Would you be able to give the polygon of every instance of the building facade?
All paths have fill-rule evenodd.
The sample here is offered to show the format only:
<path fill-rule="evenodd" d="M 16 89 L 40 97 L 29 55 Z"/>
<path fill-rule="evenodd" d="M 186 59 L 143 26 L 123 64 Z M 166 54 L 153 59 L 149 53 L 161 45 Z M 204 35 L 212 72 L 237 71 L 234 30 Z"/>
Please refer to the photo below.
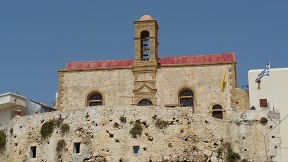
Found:
<path fill-rule="evenodd" d="M 15 115 L 23 116 L 27 114 L 26 107 L 26 98 L 20 95 L 12 93 L 5 93 L 0 95 L 0 127 L 3 126 L 9 121 L 14 118 Z"/>
<path fill-rule="evenodd" d="M 9 93 L 0 94 L 0 127 L 3 126 L 12 119 L 15 118 L 22 116 L 31 115 L 38 113 L 48 112 L 55 111 L 55 109 L 45 105 L 41 103 L 30 100 L 23 96 L 14 93 L 8 92 Z"/>
<path fill-rule="evenodd" d="M 218 116 L 218 118 L 225 118 L 227 109 L 236 109 L 236 104 L 245 100 L 241 100 L 236 96 L 240 90 L 236 89 L 236 65 L 234 53 L 172 57 L 158 57 L 158 26 L 157 21 L 148 15 L 143 15 L 140 20 L 134 21 L 135 30 L 134 37 L 135 52 L 134 59 L 124 60 L 89 61 L 69 62 L 64 69 L 58 71 L 59 80 L 58 83 L 58 97 L 57 110 L 65 110 L 78 109 L 79 107 L 103 105 L 110 106 L 148 105 L 172 107 L 191 107 L 191 111 L 196 114 L 201 114 L 211 116 Z M 223 86 L 219 86 L 222 80 Z"/>
<path fill-rule="evenodd" d="M 287 84 L 288 74 L 288 68 L 276 68 L 270 70 L 270 75 L 262 78 L 260 82 L 255 82 L 255 80 L 262 70 L 258 69 L 259 70 L 251 70 L 248 72 L 249 86 L 250 107 L 257 110 L 272 110 L 276 111 L 280 113 L 280 118 L 282 122 L 279 125 L 280 129 L 280 133 L 281 139 L 280 144 L 281 142 L 281 148 L 279 148 L 281 151 L 282 161 L 288 161 L 288 150 L 287 152 L 288 145 L 288 141 L 287 137 L 288 131 L 287 124 L 288 126 L 288 119 L 286 119 L 288 112 L 288 103 L 287 96 L 288 88 Z"/>

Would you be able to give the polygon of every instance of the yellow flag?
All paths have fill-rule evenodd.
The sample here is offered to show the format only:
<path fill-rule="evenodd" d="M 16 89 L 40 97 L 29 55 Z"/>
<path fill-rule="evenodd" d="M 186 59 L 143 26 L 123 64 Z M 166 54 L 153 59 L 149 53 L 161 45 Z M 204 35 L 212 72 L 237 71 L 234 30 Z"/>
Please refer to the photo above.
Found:
<path fill-rule="evenodd" d="M 219 85 L 222 91 L 224 91 L 224 90 L 226 86 L 226 82 L 227 78 L 226 73 L 225 71 L 223 78 L 222 77 L 221 81 Z"/>

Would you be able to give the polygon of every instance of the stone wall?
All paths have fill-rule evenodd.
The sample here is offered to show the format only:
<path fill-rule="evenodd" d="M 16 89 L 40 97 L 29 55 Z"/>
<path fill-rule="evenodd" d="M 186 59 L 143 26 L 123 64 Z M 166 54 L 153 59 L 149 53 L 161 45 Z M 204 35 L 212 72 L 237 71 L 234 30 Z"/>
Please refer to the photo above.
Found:
<path fill-rule="evenodd" d="M 236 91 L 236 109 L 239 110 L 249 110 L 250 108 L 249 98 L 249 94 L 248 91 L 237 88 L 236 87 L 235 93 Z"/>
<path fill-rule="evenodd" d="M 232 65 L 207 65 L 205 66 L 179 67 L 169 67 L 158 69 L 157 74 L 156 82 L 157 92 L 157 105 L 179 105 L 178 97 L 181 90 L 187 88 L 191 89 L 194 93 L 194 113 L 204 115 L 211 116 L 211 111 L 213 106 L 217 104 L 221 105 L 224 110 L 227 110 L 229 101 L 229 96 L 233 96 L 227 87 L 222 93 L 219 85 L 223 77 L 223 73 L 228 72 L 229 67 L 230 69 Z M 228 77 L 231 73 L 227 73 Z M 230 81 L 235 83 L 235 80 Z"/>
<path fill-rule="evenodd" d="M 131 69 L 120 69 L 118 70 L 100 70 L 82 71 L 78 71 L 58 72 L 62 74 L 59 78 L 58 99 L 58 109 L 69 110 L 76 109 L 87 106 L 87 98 L 90 93 L 95 92 L 101 92 L 103 99 L 103 104 L 109 106 L 113 105 L 126 106 L 131 105 L 132 96 L 133 92 L 134 78 L 133 73 Z"/>
<path fill-rule="evenodd" d="M 241 155 L 242 159 L 246 159 L 250 161 L 260 162 L 273 160 L 277 161 L 279 154 L 277 142 L 281 139 L 278 137 L 279 127 L 274 127 L 279 121 L 278 114 L 272 111 L 265 110 L 261 111 L 229 111 L 229 120 L 222 120 L 214 118 L 192 114 L 191 109 L 187 108 L 145 107 L 123 106 L 100 106 L 73 110 L 60 111 L 30 116 L 27 116 L 12 120 L 6 126 L 0 128 L 6 130 L 7 138 L 7 142 L 4 150 L 2 149 L 0 155 L 0 161 L 18 162 L 19 161 L 41 161 L 45 162 L 56 161 L 74 162 L 83 161 L 110 161 L 114 162 L 125 161 L 137 162 L 150 161 L 216 161 L 224 161 L 225 157 L 225 143 L 231 143 L 233 150 Z M 51 136 L 45 138 L 41 137 L 40 131 L 43 124 L 52 119 L 54 122 L 54 130 Z M 134 138 L 129 133 L 135 123 L 139 123 L 143 129 L 141 135 Z M 59 140 L 64 140 L 66 144 L 62 150 L 56 151 L 57 144 Z M 73 154 L 73 144 L 80 142 L 80 153 Z M 70 128 L 69 132 L 63 133 L 60 128 L 63 123 L 69 124 Z M 36 146 L 36 158 L 30 158 L 30 146 Z M 139 146 L 140 150 L 139 154 L 133 154 L 133 146 Z M 265 146 L 263 134 L 269 131 L 266 142 Z"/>
<path fill-rule="evenodd" d="M 164 67 L 158 68 L 156 75 L 156 97 L 153 96 L 153 104 L 158 106 L 171 105 L 179 106 L 179 102 L 178 98 L 180 90 L 187 88 L 191 89 L 194 93 L 194 113 L 211 116 L 211 110 L 213 106 L 217 104 L 221 105 L 225 113 L 229 106 L 236 110 L 235 104 L 239 100 L 243 99 L 235 97 L 236 91 L 235 68 L 233 64 L 218 64 L 216 65 L 182 66 Z M 135 98 L 133 91 L 134 81 L 134 75 L 131 69 L 119 69 L 115 70 L 100 70 L 78 71 L 59 71 L 58 110 L 71 110 L 87 106 L 87 98 L 88 94 L 94 91 L 100 92 L 103 96 L 103 104 L 109 106 L 129 106 Z M 225 72 L 227 73 L 227 88 L 222 92 L 219 84 L 222 79 Z M 149 77 L 150 73 L 146 73 L 145 77 Z M 145 92 L 149 93 L 149 88 L 146 89 Z"/>

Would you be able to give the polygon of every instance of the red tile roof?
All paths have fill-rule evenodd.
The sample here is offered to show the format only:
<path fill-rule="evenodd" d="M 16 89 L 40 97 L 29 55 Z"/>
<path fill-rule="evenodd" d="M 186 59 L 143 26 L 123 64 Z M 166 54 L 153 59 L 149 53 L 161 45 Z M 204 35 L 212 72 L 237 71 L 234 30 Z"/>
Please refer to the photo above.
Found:
<path fill-rule="evenodd" d="M 185 56 L 165 57 L 159 58 L 158 62 L 161 63 L 161 66 L 185 65 L 202 65 L 209 64 L 230 63 L 235 63 L 235 60 L 234 53 L 226 53 L 224 54 L 215 54 L 205 55 L 189 56 Z M 65 70 L 78 70 L 99 69 L 107 69 L 128 68 L 132 68 L 133 63 L 134 59 L 129 59 L 131 60 L 115 60 L 93 61 L 86 61 L 68 62 L 65 68 Z"/>

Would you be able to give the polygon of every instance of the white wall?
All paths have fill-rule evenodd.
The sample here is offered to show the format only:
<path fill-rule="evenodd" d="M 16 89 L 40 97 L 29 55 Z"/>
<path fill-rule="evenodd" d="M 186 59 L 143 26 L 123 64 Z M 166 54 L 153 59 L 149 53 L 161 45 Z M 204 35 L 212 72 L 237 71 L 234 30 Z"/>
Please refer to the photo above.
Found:
<path fill-rule="evenodd" d="M 4 126 L 4 124 L 14 117 L 16 109 L 17 110 L 21 110 L 21 114 L 19 115 L 23 116 L 26 115 L 26 98 L 17 94 L 15 94 L 8 92 L 10 93 L 0 94 L 0 121 L 1 125 L 0 126 Z"/>
<path fill-rule="evenodd" d="M 4 104 L 10 101 L 10 96 L 1 96 L 0 99 L 0 104 Z"/>
<path fill-rule="evenodd" d="M 256 83 L 255 80 L 262 70 L 250 70 L 248 73 L 249 87 L 250 107 L 254 106 L 257 110 L 266 109 L 274 110 L 279 110 L 281 120 L 283 120 L 288 114 L 288 68 L 280 68 L 276 69 L 270 69 L 270 76 L 265 76 L 261 79 L 261 83 Z M 287 128 L 288 122 L 288 116 L 280 125 L 280 136 L 281 134 L 282 147 L 288 148 L 288 126 Z M 288 161 L 288 149 L 281 149 L 282 159 L 283 162 Z M 268 108 L 260 108 L 259 99 L 267 99 L 268 103 Z"/>
<path fill-rule="evenodd" d="M 0 109 L 0 122 L 1 124 L 0 125 L 1 127 L 5 125 L 5 122 L 6 124 L 9 120 L 10 122 L 11 114 L 11 109 L 9 108 L 5 108 L 7 109 Z"/>

